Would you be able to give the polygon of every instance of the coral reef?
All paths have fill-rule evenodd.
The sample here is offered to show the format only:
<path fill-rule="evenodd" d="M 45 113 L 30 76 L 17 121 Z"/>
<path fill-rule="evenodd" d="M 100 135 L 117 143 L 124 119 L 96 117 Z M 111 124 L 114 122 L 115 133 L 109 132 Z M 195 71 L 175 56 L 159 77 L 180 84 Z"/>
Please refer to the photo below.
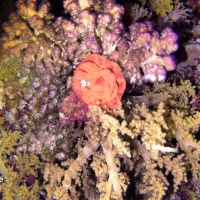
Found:
<path fill-rule="evenodd" d="M 13 57 L 17 57 L 22 59 L 23 65 L 28 68 L 32 66 L 36 66 L 39 68 L 46 68 L 50 69 L 52 73 L 58 72 L 64 68 L 68 63 L 61 60 L 60 55 L 62 52 L 62 48 L 60 44 L 55 44 L 54 39 L 47 35 L 48 32 L 47 27 L 53 18 L 53 17 L 49 12 L 50 3 L 45 3 L 40 6 L 37 6 L 37 1 L 33 0 L 26 1 L 24 0 L 19 0 L 16 5 L 18 9 L 16 14 L 14 11 L 10 16 L 9 21 L 3 24 L 3 29 L 6 34 L 1 38 L 2 42 L 2 46 L 1 51 Z"/>
<path fill-rule="evenodd" d="M 57 110 L 58 106 L 59 99 L 61 99 L 65 92 L 63 91 L 64 87 L 64 83 L 61 82 L 59 77 L 53 76 L 47 71 L 47 72 L 43 69 L 38 69 L 33 79 L 31 84 L 18 99 L 17 103 L 15 107 L 7 106 L 4 110 L 4 114 L 5 122 L 9 124 L 15 130 L 26 130 L 26 132 L 29 132 L 37 126 L 37 121 L 45 117 L 44 120 L 53 118 L 54 115 L 58 116 L 58 113 L 53 111 Z"/>
<path fill-rule="evenodd" d="M 4 20 L 8 20 L 8 13 L 12 11 L 15 7 L 15 1 L 13 0 L 10 0 L 6 1 L 1 1 L 0 4 L 1 9 L 0 14 L 0 32 L 1 34 L 3 30 L 2 29 L 2 23 L 6 21 Z"/>
<path fill-rule="evenodd" d="M 172 195 L 176 192 L 181 181 L 187 181 L 186 173 L 192 173 L 193 178 L 198 178 L 199 174 L 198 159 L 200 152 L 199 144 L 191 133 L 198 130 L 200 118 L 200 113 L 191 108 L 188 97 L 182 99 L 187 92 L 189 98 L 195 94 L 194 89 L 189 82 L 184 82 L 179 86 L 172 87 L 168 84 L 156 84 L 151 92 L 147 91 L 140 98 L 131 97 L 127 103 L 125 110 L 120 106 L 113 110 L 102 109 L 97 106 L 89 106 L 89 111 L 87 115 L 89 119 L 86 123 L 81 133 L 82 138 L 77 142 L 76 147 L 78 156 L 74 159 L 70 159 L 62 162 L 61 167 L 50 164 L 45 167 L 45 180 L 51 183 L 46 188 L 50 196 L 52 195 L 57 199 L 67 198 L 72 199 L 80 198 L 82 194 L 89 199 L 123 199 L 128 197 L 124 194 L 132 177 L 128 176 L 123 172 L 129 171 L 136 179 L 137 184 L 136 193 L 143 195 L 144 199 L 162 199 L 166 192 Z M 93 170 L 95 173 L 94 182 L 87 186 L 88 191 L 94 190 L 94 184 L 100 192 L 96 194 L 93 193 L 87 196 L 86 188 L 82 188 L 82 177 L 91 176 Z M 165 154 L 162 147 L 170 144 L 169 154 Z M 60 173 L 52 174 L 51 171 L 56 171 Z M 192 116 L 186 116 L 189 111 Z M 169 178 L 171 173 L 174 179 Z M 67 187 L 70 193 L 65 192 Z M 161 148 L 154 148 L 159 145 Z M 174 186 L 169 187 L 170 183 Z M 66 166 L 66 169 L 61 168 Z M 134 149 L 132 152 L 131 147 Z"/>
<path fill-rule="evenodd" d="M 177 193 L 176 197 L 179 198 L 181 197 L 183 199 L 199 199 L 200 197 L 199 189 L 200 187 L 200 182 L 198 180 L 194 179 L 195 180 L 190 180 L 186 183 L 187 182 L 182 182 Z M 180 193 L 180 197 L 178 196 Z"/>
<path fill-rule="evenodd" d="M 154 31 L 151 22 L 148 21 L 143 23 L 135 23 L 129 26 L 129 34 L 124 35 L 127 40 L 123 38 L 116 43 L 116 50 L 113 51 L 109 57 L 110 59 L 120 63 L 124 69 L 124 75 L 127 80 L 132 84 L 142 84 L 145 82 L 150 82 L 152 83 L 165 81 L 166 77 L 166 70 L 169 71 L 174 70 L 176 66 L 174 61 L 170 54 L 177 50 L 178 46 L 176 42 L 177 40 L 177 36 L 169 27 L 163 30 L 159 36 L 158 32 Z"/>
<path fill-rule="evenodd" d="M 132 108 L 134 113 L 130 118 L 131 120 L 129 125 L 132 129 L 134 134 L 139 135 L 142 141 L 136 141 L 136 147 L 142 156 L 144 160 L 138 162 L 136 169 L 136 177 L 138 177 L 137 188 L 138 192 L 145 195 L 145 199 L 153 199 L 157 198 L 161 200 L 167 189 L 170 190 L 169 186 L 173 183 L 173 187 L 171 190 L 176 191 L 180 183 L 187 180 L 186 171 L 191 173 L 194 178 L 199 177 L 198 157 L 200 149 L 199 142 L 195 139 L 195 135 L 189 134 L 198 130 L 200 113 L 194 110 L 189 105 L 189 98 L 195 95 L 194 90 L 189 82 L 184 82 L 179 86 L 171 86 L 168 84 L 155 84 L 154 88 L 143 96 L 135 99 L 141 106 L 141 107 Z M 176 152 L 180 155 L 158 155 L 164 153 L 165 149 L 161 148 L 158 152 L 159 148 L 155 148 L 155 145 L 163 146 L 171 144 L 168 152 Z M 166 175 L 173 174 L 173 182 Z M 137 156 L 134 159 L 138 160 L 138 153 L 133 153 Z M 191 116 L 187 116 L 187 112 L 192 113 Z M 184 98 L 185 93 L 187 93 L 187 98 Z M 169 163 L 173 163 L 171 167 Z"/>
<path fill-rule="evenodd" d="M 62 0 L 56 1 L 18 0 L 16 4 L 17 11 L 10 13 L 9 21 L 4 23 L 2 27 L 4 31 L 0 38 L 0 198 L 4 200 L 18 199 L 23 200 L 31 199 L 60 200 L 84 199 L 93 200 L 119 200 L 124 199 L 159 200 L 180 199 L 185 197 L 190 199 L 199 197 L 200 169 L 199 165 L 200 151 L 200 96 L 199 73 L 200 59 L 198 54 L 199 50 L 199 22 L 197 8 L 191 8 L 183 1 L 139 1 L 134 2 L 107 0 Z M 190 30 L 184 30 L 189 22 L 187 16 L 194 16 L 189 25 Z M 184 26 L 181 30 L 180 16 L 184 16 Z M 185 14 L 191 9 L 196 12 Z"/>
<path fill-rule="evenodd" d="M 195 98 L 192 99 L 191 103 L 199 112 L 200 110 L 200 93 L 198 94 L 197 94 Z"/>
<path fill-rule="evenodd" d="M 97 185 L 98 191 L 102 191 L 99 195 L 97 192 L 95 199 L 106 199 L 113 198 L 118 199 L 122 198 L 122 193 L 127 188 L 125 183 L 129 181 L 124 173 L 119 173 L 119 164 L 120 166 L 119 158 L 116 157 L 116 154 L 123 155 L 128 155 L 130 158 L 130 151 L 128 148 L 128 143 L 124 141 L 120 138 L 120 134 L 126 134 L 131 136 L 131 132 L 125 127 L 126 125 L 125 121 L 120 124 L 118 120 L 109 115 L 99 107 L 94 105 L 95 106 L 89 106 L 89 111 L 87 115 L 90 120 L 86 124 L 85 128 L 82 132 L 83 137 L 77 144 L 77 149 L 78 157 L 74 160 L 70 161 L 65 161 L 61 164 L 69 169 L 65 170 L 58 166 L 48 165 L 45 169 L 45 180 L 50 181 L 50 185 L 47 185 L 46 189 L 47 189 L 49 196 L 53 195 L 56 199 L 68 198 L 75 199 L 80 196 L 82 192 L 85 193 L 84 188 L 79 191 L 77 191 L 75 186 L 81 185 L 82 167 L 85 168 L 85 175 L 90 174 L 93 169 L 97 180 Z M 87 160 L 93 155 L 93 160 L 90 165 Z M 50 172 L 53 170 L 59 171 L 59 173 L 53 174 Z M 56 187 L 55 182 L 60 182 L 60 186 Z M 90 199 L 93 197 L 91 196 L 85 197 Z M 74 184 L 70 181 L 75 180 Z M 87 136 L 87 140 L 83 139 Z M 109 179 L 105 178 L 109 175 Z M 70 191 L 70 193 L 67 192 L 66 189 Z M 59 194 L 57 194 L 57 190 L 59 190 Z M 122 112 L 122 117 L 125 117 Z M 89 191 L 91 186 L 88 186 Z M 62 198 L 59 196 L 57 195 L 62 195 Z M 88 195 L 94 195 L 93 193 Z"/>
<path fill-rule="evenodd" d="M 171 0 L 148 0 L 150 1 L 144 0 L 139 0 L 142 4 L 143 6 L 146 5 L 150 6 L 152 10 L 156 12 L 156 14 L 161 16 L 161 17 L 165 16 L 168 12 L 172 11 L 173 7 L 173 1 Z"/>
<path fill-rule="evenodd" d="M 61 107 L 59 115 L 60 119 L 60 123 L 63 124 L 67 125 L 71 125 L 75 122 L 79 122 L 77 123 L 83 122 L 88 120 L 87 115 L 88 109 L 88 105 L 81 100 L 76 94 L 74 91 L 70 91 L 68 96 L 64 98 L 62 102 L 60 107 Z"/>
<path fill-rule="evenodd" d="M 2 59 L 0 63 L 0 79 L 1 91 L 1 95 L 0 100 L 1 98 L 0 108 L 5 106 L 6 104 L 6 107 L 15 108 L 17 107 L 17 104 L 19 100 L 24 93 L 25 91 L 31 84 L 32 79 L 35 74 L 33 68 L 29 69 L 23 69 L 22 64 L 20 60 L 15 58 L 5 58 L 7 59 Z"/>
<path fill-rule="evenodd" d="M 23 199 L 21 200 L 30 199 L 39 199 L 39 189 L 40 191 L 38 180 L 38 174 L 37 170 L 42 169 L 42 164 L 39 160 L 38 156 L 32 154 L 28 154 L 20 153 L 16 154 L 14 149 L 18 142 L 17 142 L 21 137 L 21 133 L 17 131 L 13 132 L 7 132 L 0 127 L 0 137 L 1 141 L 0 146 L 0 174 L 1 182 L 0 191 L 3 195 L 3 199 L 9 200 L 16 199 Z"/>
<path fill-rule="evenodd" d="M 173 7 L 172 5 L 172 1 L 170 0 L 163 0 L 165 1 L 160 0 L 156 1 L 154 0 L 150 0 L 151 9 L 156 12 L 156 14 L 160 15 L 162 17 L 166 15 L 166 13 L 170 12 L 170 10 L 171 12 Z"/>
<path fill-rule="evenodd" d="M 6 33 L 2 38 L 2 47 L 1 51 L 17 57 L 21 56 L 25 67 L 36 66 L 39 68 L 48 68 L 53 74 L 57 73 L 66 74 L 73 67 L 74 69 L 81 60 L 92 53 L 97 54 L 102 54 L 121 65 L 124 69 L 125 78 L 135 84 L 141 84 L 144 82 L 151 82 L 162 81 L 166 79 L 166 70 L 174 70 L 175 64 L 170 54 L 177 50 L 177 35 L 169 28 L 164 29 L 160 34 L 153 30 L 151 22 L 131 24 L 130 29 L 130 34 L 123 32 L 123 25 L 120 19 L 124 12 L 124 8 L 120 5 L 115 5 L 113 1 L 108 1 L 100 2 L 93 6 L 94 1 L 86 1 L 84 4 L 79 1 L 64 1 L 64 10 L 66 15 L 71 15 L 70 19 L 65 19 L 61 17 L 56 18 L 53 24 L 52 20 L 53 16 L 48 12 L 49 8 L 49 3 L 44 3 L 38 9 L 35 2 L 30 0 L 27 3 L 23 0 L 17 2 L 18 12 L 11 15 L 9 22 L 3 24 L 3 28 Z"/>

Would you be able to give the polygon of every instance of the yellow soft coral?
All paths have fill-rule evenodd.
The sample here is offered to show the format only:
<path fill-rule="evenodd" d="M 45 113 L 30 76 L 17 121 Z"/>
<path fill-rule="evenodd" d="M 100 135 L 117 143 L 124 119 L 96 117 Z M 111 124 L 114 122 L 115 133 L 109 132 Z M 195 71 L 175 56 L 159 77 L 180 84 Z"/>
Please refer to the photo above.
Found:
<path fill-rule="evenodd" d="M 0 186 L 0 191 L 3 195 L 3 200 L 10 200 L 17 199 L 15 200 L 39 199 L 38 193 L 39 191 L 39 184 L 36 180 L 30 187 L 23 183 L 23 179 L 28 175 L 31 175 L 37 177 L 37 173 L 38 173 L 37 169 L 42 167 L 42 166 L 37 155 L 17 153 L 16 155 L 15 149 L 21 136 L 21 133 L 17 131 L 6 131 L 0 128 L 0 171 L 2 182 Z M 12 159 L 14 159 L 16 163 L 16 166 L 18 170 L 14 170 L 14 164 L 12 167 Z M 9 157 L 11 159 L 8 159 L 8 155 Z"/>
<path fill-rule="evenodd" d="M 12 131 L 7 132 L 0 128 L 0 174 L 4 175 L 2 176 L 7 176 L 8 174 L 8 170 L 6 166 L 7 160 L 5 156 L 10 154 L 14 151 L 14 147 L 17 143 L 17 141 L 19 138 L 21 134 L 20 132 L 16 131 L 12 132 Z"/>
<path fill-rule="evenodd" d="M 159 16 L 164 17 L 167 13 L 172 11 L 173 7 L 172 4 L 172 0 L 150 0 L 150 3 L 152 10 L 156 12 L 156 14 L 161 15 Z"/>
<path fill-rule="evenodd" d="M 199 180 L 200 176 L 199 158 L 200 156 L 200 143 L 196 138 L 196 133 L 199 129 L 200 125 L 200 113 L 191 106 L 190 99 L 195 96 L 195 88 L 191 85 L 190 81 L 180 81 L 179 85 L 171 85 L 167 83 L 160 83 L 154 84 L 154 87 L 149 90 L 144 91 L 144 95 L 139 97 L 129 97 L 130 101 L 127 105 L 130 110 L 128 111 L 129 127 L 134 135 L 134 140 L 132 143 L 136 151 L 133 153 L 134 159 L 139 160 L 136 164 L 137 177 L 143 178 L 137 184 L 139 194 L 144 194 L 147 199 L 162 199 L 167 190 L 167 186 L 173 181 L 173 188 L 174 194 L 177 190 L 182 181 L 187 182 L 187 174 L 190 173 L 194 179 Z M 169 173 L 173 175 L 173 179 L 168 177 Z M 143 159 L 138 159 L 141 155 Z M 171 152 L 167 154 L 166 152 Z"/>
<path fill-rule="evenodd" d="M 137 106 L 134 108 L 133 115 L 131 122 L 129 123 L 129 127 L 132 131 L 132 133 L 135 137 L 140 135 L 141 137 L 142 142 L 146 148 L 146 149 L 151 151 L 154 158 L 158 158 L 158 151 L 156 151 L 152 149 L 153 145 L 159 145 L 163 146 L 165 144 L 166 140 L 165 138 L 168 127 L 165 121 L 164 116 L 165 111 L 163 103 L 160 103 L 157 110 L 155 111 L 151 111 L 147 108 L 145 104 L 140 105 L 142 106 Z"/>

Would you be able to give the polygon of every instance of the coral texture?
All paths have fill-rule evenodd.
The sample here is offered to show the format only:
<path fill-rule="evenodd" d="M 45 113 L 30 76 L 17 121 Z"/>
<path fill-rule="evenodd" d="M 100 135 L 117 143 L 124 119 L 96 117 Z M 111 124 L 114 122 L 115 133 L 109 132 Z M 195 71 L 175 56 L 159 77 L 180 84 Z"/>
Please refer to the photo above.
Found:
<path fill-rule="evenodd" d="M 30 0 L 26 2 L 25 0 L 19 0 L 17 4 L 18 9 L 17 13 L 11 13 L 9 22 L 4 23 L 3 27 L 6 34 L 2 38 L 2 47 L 1 51 L 12 56 L 21 57 L 25 67 L 35 66 L 39 68 L 46 68 L 50 70 L 52 74 L 60 73 L 63 74 L 69 73 L 72 68 L 76 68 L 83 58 L 91 54 L 101 54 L 110 60 L 117 62 L 122 68 L 126 79 L 133 84 L 141 84 L 144 82 L 149 82 L 164 81 L 166 78 L 166 71 L 174 70 L 175 64 L 170 54 L 177 50 L 177 35 L 169 28 L 164 29 L 160 34 L 153 30 L 151 22 L 139 23 L 130 24 L 129 33 L 123 30 L 124 28 L 121 18 L 124 13 L 124 7 L 112 1 L 96 2 L 93 0 L 84 2 L 67 0 L 63 3 L 65 15 L 70 15 L 70 18 L 59 17 L 53 20 L 53 16 L 49 12 L 50 3 L 44 3 L 37 7 L 36 1 Z"/>
<path fill-rule="evenodd" d="M 172 11 L 173 7 L 173 1 L 171 0 L 149 0 L 151 1 L 143 0 L 139 0 L 143 5 L 150 6 L 151 9 L 156 12 L 156 14 L 161 16 L 162 17 L 163 17 L 168 13 Z"/>
<path fill-rule="evenodd" d="M 88 120 L 87 115 L 88 110 L 88 105 L 83 102 L 76 94 L 74 91 L 70 91 L 69 95 L 63 99 L 62 104 L 61 102 L 61 107 L 59 115 L 60 119 L 60 123 L 63 124 L 67 125 L 71 125 L 75 122 L 79 122 L 77 123 L 83 122 Z"/>
<path fill-rule="evenodd" d="M 121 71 L 120 67 L 115 63 L 106 59 L 101 56 L 96 54 L 92 54 L 84 59 L 79 65 L 76 70 L 72 79 L 72 83 L 73 89 L 76 93 L 85 103 L 90 104 L 96 104 L 100 106 L 106 105 L 108 108 L 112 108 L 116 107 L 119 103 L 126 87 L 126 83 Z"/>
<path fill-rule="evenodd" d="M 0 200 L 25 200 L 29 199 L 62 200 L 79 200 L 83 199 L 94 200 L 120 200 L 124 199 L 159 200 L 180 199 L 185 196 L 199 198 L 200 170 L 199 164 L 200 152 L 200 141 L 199 134 L 200 128 L 199 65 L 200 61 L 197 49 L 199 41 L 197 27 L 199 20 L 196 8 L 193 13 L 194 17 L 186 30 L 185 22 L 180 24 L 167 21 L 153 12 L 153 7 L 142 7 L 139 3 L 137 9 L 146 11 L 137 19 L 138 12 L 134 13 L 132 9 L 135 1 L 93 0 L 62 0 L 56 1 L 18 0 L 16 4 L 16 11 L 11 13 L 8 22 L 4 23 L 2 27 L 4 31 L 0 38 Z M 156 2 L 167 6 L 164 11 L 170 10 L 169 3 L 178 1 L 165 0 Z M 184 4 L 176 9 L 188 9 L 188 5 Z M 177 70 L 175 60 L 180 63 Z M 174 54 L 178 47 L 178 41 L 181 47 Z M 149 1 L 141 0 L 145 3 L 157 1 Z M 172 29 L 175 25 L 177 34 Z M 191 43 L 192 49 L 186 46 Z M 186 53 L 188 58 L 184 57 Z"/>
<path fill-rule="evenodd" d="M 154 31 L 150 21 L 143 23 L 135 23 L 129 26 L 129 34 L 125 34 L 124 38 L 120 38 L 116 44 L 116 49 L 112 52 L 110 54 L 109 58 L 114 60 L 120 63 L 124 69 L 124 77 L 128 80 L 133 84 L 142 84 L 145 82 L 151 82 L 151 83 L 164 81 L 166 78 L 166 70 L 169 71 L 174 70 L 176 66 L 170 54 L 177 50 L 178 46 L 176 42 L 177 40 L 177 36 L 169 27 L 163 30 L 159 36 L 158 32 Z"/>
<path fill-rule="evenodd" d="M 83 193 L 90 199 L 123 199 L 127 197 L 125 193 L 128 184 L 130 186 L 129 178 L 136 181 L 136 195 L 142 195 L 142 199 L 162 199 L 167 192 L 171 197 L 177 190 L 182 181 L 186 182 L 187 178 L 186 173 L 190 172 L 194 178 L 198 178 L 199 170 L 198 157 L 200 153 L 199 144 L 192 133 L 198 130 L 200 118 L 200 113 L 191 108 L 188 97 L 194 96 L 194 89 L 189 82 L 183 82 L 181 85 L 172 87 L 168 84 L 156 84 L 150 93 L 148 90 L 140 97 L 129 97 L 129 101 L 125 104 L 125 110 L 120 106 L 113 110 L 103 109 L 95 105 L 89 107 L 89 111 L 87 115 L 89 119 L 86 123 L 84 129 L 80 133 L 83 137 L 79 139 L 76 145 L 78 156 L 74 159 L 68 159 L 61 164 L 64 168 L 68 166 L 66 170 L 56 165 L 50 164 L 45 167 L 45 180 L 51 183 L 46 185 L 49 196 L 53 195 L 59 199 L 66 198 L 75 198 L 81 194 L 81 191 L 75 189 L 83 183 L 82 178 L 87 180 L 95 172 L 95 179 L 88 185 L 83 188 Z M 100 193 L 87 193 L 87 191 L 94 191 L 95 185 Z M 74 133 L 65 132 L 65 136 L 71 138 Z M 128 179 L 126 172 L 131 174 Z M 189 111 L 192 116 L 186 116 Z M 169 178 L 171 173 L 174 179 Z M 171 147 L 166 147 L 168 143 Z M 56 171 L 60 173 L 50 173 Z M 70 195 L 66 190 L 70 190 Z M 170 183 L 173 186 L 169 187 Z"/>
<path fill-rule="evenodd" d="M 55 115 L 58 116 L 58 112 L 52 112 L 57 110 L 58 106 L 59 98 L 61 98 L 63 94 L 62 89 L 63 91 L 63 83 L 59 80 L 57 76 L 52 76 L 47 70 L 47 72 L 43 69 L 38 69 L 37 72 L 32 80 L 32 82 L 29 87 L 26 87 L 20 95 L 20 98 L 18 93 L 14 94 L 18 97 L 14 102 L 16 104 L 7 104 L 6 108 L 4 111 L 4 117 L 6 122 L 15 130 L 25 130 L 28 132 L 34 127 L 36 126 L 38 120 L 45 116 L 46 118 L 43 120 L 54 118 Z M 12 96 L 8 95 L 12 100 Z"/>
<path fill-rule="evenodd" d="M 1 184 L 0 191 L 3 195 L 3 199 L 11 200 L 12 199 L 39 199 L 39 186 L 38 181 L 35 179 L 38 178 L 37 171 L 41 167 L 41 163 L 36 155 L 32 154 L 22 154 L 24 153 L 13 154 L 14 148 L 17 144 L 17 142 L 21 137 L 21 133 L 17 131 L 12 132 L 12 131 L 7 132 L 0 127 L 0 170 Z"/>

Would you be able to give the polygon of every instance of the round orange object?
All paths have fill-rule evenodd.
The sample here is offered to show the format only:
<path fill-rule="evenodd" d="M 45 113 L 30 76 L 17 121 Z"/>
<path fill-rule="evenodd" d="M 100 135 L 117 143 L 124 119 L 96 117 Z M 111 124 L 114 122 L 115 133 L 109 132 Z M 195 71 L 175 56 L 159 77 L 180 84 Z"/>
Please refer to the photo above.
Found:
<path fill-rule="evenodd" d="M 105 58 L 101 56 L 96 54 L 92 54 L 84 59 L 78 66 L 72 79 L 72 83 L 73 89 L 76 93 L 82 100 L 84 102 L 89 105 L 94 104 L 101 106 L 105 105 L 109 108 L 115 108 L 119 103 L 126 87 L 126 83 L 124 78 L 121 72 L 121 70 L 118 64 Z"/>

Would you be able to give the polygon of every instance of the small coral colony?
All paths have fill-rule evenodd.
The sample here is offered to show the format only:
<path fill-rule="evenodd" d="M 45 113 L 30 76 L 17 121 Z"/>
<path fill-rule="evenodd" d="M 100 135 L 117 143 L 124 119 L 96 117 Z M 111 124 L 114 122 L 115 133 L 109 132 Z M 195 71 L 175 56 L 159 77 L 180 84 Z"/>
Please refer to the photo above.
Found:
<path fill-rule="evenodd" d="M 9 14 L 9 18 L 2 23 L 0 42 L 0 199 L 7 200 L 132 200 L 195 200 L 200 199 L 200 134 L 199 130 L 200 122 L 200 3 L 196 0 L 140 0 L 136 1 L 124 0 L 60 0 L 56 1 L 18 0 Z M 6 1 L 0 5 L 7 6 Z"/>

